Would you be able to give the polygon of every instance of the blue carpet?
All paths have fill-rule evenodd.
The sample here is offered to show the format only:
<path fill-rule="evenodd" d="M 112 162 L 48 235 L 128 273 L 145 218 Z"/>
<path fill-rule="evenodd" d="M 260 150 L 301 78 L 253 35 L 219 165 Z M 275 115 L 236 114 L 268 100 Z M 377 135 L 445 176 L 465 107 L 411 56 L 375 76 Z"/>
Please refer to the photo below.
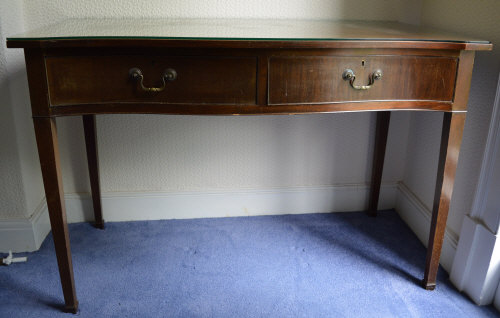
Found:
<path fill-rule="evenodd" d="M 492 307 L 478 307 L 450 284 L 444 271 L 440 270 L 438 286 L 435 291 L 426 291 L 419 286 L 418 281 L 422 277 L 425 260 L 425 248 L 394 211 L 384 211 L 376 218 L 370 218 L 361 213 L 341 213 L 136 222 L 108 223 L 105 231 L 97 230 L 85 223 L 69 225 L 77 290 L 80 306 L 79 316 L 86 317 L 441 317 L 496 317 L 499 313 Z M 28 254 L 29 262 L 0 267 L 0 317 L 73 317 L 58 311 L 63 303 L 52 239 L 50 234 L 38 252 Z"/>

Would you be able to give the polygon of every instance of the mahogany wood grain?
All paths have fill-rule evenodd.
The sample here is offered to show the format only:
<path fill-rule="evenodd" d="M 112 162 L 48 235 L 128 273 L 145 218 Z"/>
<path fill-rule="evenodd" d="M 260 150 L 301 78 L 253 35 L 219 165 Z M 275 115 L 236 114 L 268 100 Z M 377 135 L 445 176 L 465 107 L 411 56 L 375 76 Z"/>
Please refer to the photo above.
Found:
<path fill-rule="evenodd" d="M 467 110 L 467 106 L 470 88 L 474 61 L 475 51 L 461 51 L 459 59 L 459 63 L 457 73 L 457 77 L 453 107 L 452 107 L 454 111 L 463 111 Z"/>
<path fill-rule="evenodd" d="M 94 115 L 83 115 L 82 117 L 84 130 L 86 149 L 88 166 L 92 196 L 93 207 L 95 220 L 94 224 L 95 228 L 104 229 L 104 223 L 102 211 L 101 196 L 99 176 L 98 151 L 97 142 L 96 120 Z"/>
<path fill-rule="evenodd" d="M 404 49 L 394 48 L 317 48 L 299 49 L 277 48 L 201 48 L 195 47 L 191 48 L 173 47 L 128 47 L 124 48 L 108 47 L 99 48 L 99 47 L 82 48 L 76 47 L 62 47 L 58 48 L 46 48 L 40 49 L 46 57 L 60 57 L 64 56 L 68 57 L 109 56 L 135 56 L 139 55 L 148 56 L 168 56 L 199 57 L 217 56 L 230 57 L 246 57 L 265 56 L 269 57 L 278 56 L 345 56 L 388 55 L 407 56 L 450 57 L 459 58 L 462 51 L 446 49 L 441 50 L 408 48 Z"/>
<path fill-rule="evenodd" d="M 64 311 L 76 313 L 78 309 L 78 301 L 76 295 L 69 236 L 67 224 L 59 155 L 55 118 L 45 117 L 50 115 L 45 67 L 43 51 L 39 49 L 26 49 L 25 55 L 31 103 L 35 133 L 45 192 L 52 232 L 65 304 Z"/>
<path fill-rule="evenodd" d="M 459 155 L 466 115 L 465 113 L 444 113 L 443 121 L 441 142 L 437 176 L 429 238 L 425 271 L 423 282 L 424 288 L 432 291 L 436 285 L 436 279 L 444 236 L 446 228 L 446 223 L 454 186 L 455 176 Z"/>
<path fill-rule="evenodd" d="M 303 40 L 299 41 L 289 40 L 284 41 L 276 40 L 180 40 L 154 39 L 116 39 L 106 38 L 104 39 L 80 39 L 22 40 L 7 40 L 7 48 L 57 48 L 62 47 L 66 48 L 71 47 L 87 48 L 96 47 L 114 47 L 112 48 L 122 47 L 126 48 L 133 47 L 140 47 L 149 48 L 153 47 L 188 48 L 244 48 L 249 49 L 256 48 L 263 49 L 288 48 L 294 49 L 298 48 L 302 49 L 307 48 L 364 48 L 385 49 L 389 48 L 408 49 L 458 50 L 492 50 L 492 43 L 473 43 L 453 42 L 398 40 L 335 40 L 329 41 L 315 40 L 307 41 Z"/>
<path fill-rule="evenodd" d="M 268 106 L 252 105 L 225 105 L 173 104 L 151 103 L 116 103 L 94 104 L 83 104 L 67 106 L 51 107 L 50 112 L 51 116 L 65 116 L 91 114 L 158 114 L 181 115 L 246 115 L 299 114 L 374 111 L 383 110 L 448 111 L 452 110 L 452 102 L 426 101 L 371 101 L 369 102 L 357 102 L 305 105 L 272 105 Z"/>
<path fill-rule="evenodd" d="M 129 102 L 158 102 L 184 104 L 256 104 L 256 87 L 257 59 L 253 57 L 210 57 L 160 56 L 139 55 L 135 56 L 46 57 L 48 85 L 51 105 L 56 106 L 60 105 L 86 103 Z M 131 78 L 129 72 L 133 68 L 139 68 L 144 76 L 144 87 L 162 87 L 162 74 L 167 69 L 174 69 L 178 77 L 172 81 L 167 81 L 164 90 L 156 93 L 146 92 L 141 89 L 137 81 Z"/>
<path fill-rule="evenodd" d="M 435 100 L 411 100 L 412 95 L 418 95 L 411 91 L 412 87 L 407 85 L 406 92 L 410 92 L 406 99 L 397 99 L 390 101 L 358 100 L 360 96 L 374 94 L 370 92 L 358 92 L 351 88 L 348 82 L 339 79 L 339 86 L 353 101 L 334 101 L 313 104 L 305 102 L 302 108 L 290 103 L 278 108 L 271 105 L 264 107 L 267 103 L 268 73 L 268 61 L 281 58 L 286 59 L 293 57 L 302 58 L 334 59 L 339 57 L 343 60 L 355 59 L 356 65 L 365 59 L 366 67 L 370 64 L 368 58 L 376 60 L 388 55 L 397 56 L 405 61 L 447 61 L 454 64 L 461 52 L 447 50 L 355 49 L 268 50 L 212 49 L 153 48 L 145 52 L 140 48 L 129 48 L 122 50 L 111 48 L 98 49 L 94 48 L 77 50 L 70 48 L 46 50 L 49 78 L 61 78 L 50 83 L 52 107 L 49 114 L 58 116 L 89 113 L 116 113 L 203 114 L 225 115 L 232 114 L 263 114 L 362 111 L 384 109 L 420 110 L 424 109 L 446 111 L 451 110 L 451 102 Z M 256 90 L 252 98 L 252 103 L 217 103 L 213 100 L 207 105 L 208 99 L 202 99 L 203 94 L 199 95 L 198 102 L 186 93 L 189 88 L 187 83 L 184 91 L 174 90 L 174 96 L 169 92 L 154 94 L 137 92 L 137 85 L 124 77 L 126 67 L 122 67 L 118 75 L 110 77 L 116 79 L 109 87 L 103 88 L 99 81 L 92 77 L 105 78 L 107 67 L 93 71 L 74 65 L 68 61 L 82 61 L 73 59 L 81 58 L 85 61 L 102 59 L 106 60 L 113 56 L 127 61 L 136 56 L 146 59 L 157 56 L 167 59 L 169 55 L 191 59 L 204 58 L 215 60 L 229 58 L 240 58 L 246 61 L 252 60 L 252 71 L 256 73 L 256 77 L 250 76 L 251 82 L 237 81 L 241 87 L 248 87 L 248 99 L 250 99 L 250 87 Z M 443 94 L 437 88 L 441 86 L 428 84 L 420 84 L 422 96 L 435 94 Z M 414 77 L 431 73 L 436 79 L 440 75 L 433 68 L 432 64 L 426 70 L 416 69 L 414 76 L 410 76 L 409 83 L 415 82 Z M 369 91 L 385 93 L 380 84 L 387 86 L 387 80 L 391 80 L 386 73 L 384 78 Z M 63 76 L 59 76 L 64 68 L 55 62 L 66 61 L 74 71 L 68 72 L 65 68 Z M 238 73 L 229 64 L 219 68 L 227 73 Z M 65 92 L 65 105 L 55 106 L 61 102 L 60 92 Z M 162 73 L 161 67 L 151 67 L 151 73 Z M 453 72 L 445 70 L 443 74 L 451 80 Z M 296 80 L 308 87 L 308 78 Z M 325 91 L 330 94 L 337 94 L 328 86 Z M 390 92 L 400 92 L 405 89 L 390 88 Z M 221 99 L 232 100 L 228 95 L 219 95 Z M 226 88 L 224 92 L 239 93 L 236 89 L 232 90 Z M 186 99 L 182 104 L 174 98 Z M 129 61 L 127 66 L 134 65 L 134 61 Z M 254 58 L 256 62 L 256 70 L 253 69 Z M 200 68 L 200 74 L 208 70 Z M 340 65 L 338 72 L 344 72 Z M 327 80 L 332 82 L 333 74 Z M 215 89 L 207 92 L 212 95 Z M 115 62 L 121 66 L 124 62 Z M 442 84 L 443 79 L 436 80 Z M 77 91 L 76 87 L 80 87 L 81 91 Z M 75 85 L 81 82 L 85 85 Z M 167 82 L 167 88 L 172 84 Z M 448 88 L 453 85 L 447 83 Z M 208 83 L 208 87 L 215 86 Z M 81 103 L 85 98 L 87 102 Z"/>
<path fill-rule="evenodd" d="M 267 82 L 268 74 L 268 55 L 263 52 L 259 54 L 258 58 L 257 81 L 257 103 L 259 106 L 263 106 L 267 105 L 267 98 L 268 98 L 267 94 L 268 80 Z"/>
<path fill-rule="evenodd" d="M 76 313 L 78 309 L 78 302 L 76 294 L 75 287 L 69 236 L 67 224 L 66 214 L 59 155 L 55 118 L 34 118 L 33 120 L 45 192 L 49 214 L 61 282 L 65 304 L 65 311 L 69 312 Z M 31 87 L 32 90 L 37 90 L 39 87 Z"/>
<path fill-rule="evenodd" d="M 48 98 L 48 94 L 44 53 L 41 49 L 35 49 L 24 49 L 26 67 L 28 78 L 29 89 L 32 114 L 35 117 L 41 116 L 45 117 L 51 115 L 50 104 Z"/>
<path fill-rule="evenodd" d="M 371 185 L 368 209 L 367 213 L 371 216 L 376 216 L 378 206 L 383 169 L 388 134 L 390 121 L 391 112 L 387 111 L 377 112 L 375 140 L 373 160 L 372 168 Z"/>
<path fill-rule="evenodd" d="M 368 56 L 328 56 L 274 57 L 270 59 L 269 68 L 269 105 L 307 104 L 358 101 L 418 100 L 437 101 L 452 101 L 454 94 L 457 60 L 449 57 L 381 56 L 366 55 Z M 368 90 L 357 90 L 351 87 L 348 81 L 342 79 L 342 73 L 348 69 L 353 70 L 356 76 L 354 85 L 368 85 L 370 76 L 377 70 L 381 70 L 383 74 L 382 78 L 375 81 Z"/>

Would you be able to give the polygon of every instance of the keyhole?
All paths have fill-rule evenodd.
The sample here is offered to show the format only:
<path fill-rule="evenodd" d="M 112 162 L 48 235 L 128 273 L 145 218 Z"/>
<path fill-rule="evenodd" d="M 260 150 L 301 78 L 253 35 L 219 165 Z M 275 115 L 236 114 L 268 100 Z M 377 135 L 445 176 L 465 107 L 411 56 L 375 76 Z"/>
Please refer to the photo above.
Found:
<path fill-rule="evenodd" d="M 365 60 L 362 60 L 361 64 L 364 68 L 365 64 Z"/>

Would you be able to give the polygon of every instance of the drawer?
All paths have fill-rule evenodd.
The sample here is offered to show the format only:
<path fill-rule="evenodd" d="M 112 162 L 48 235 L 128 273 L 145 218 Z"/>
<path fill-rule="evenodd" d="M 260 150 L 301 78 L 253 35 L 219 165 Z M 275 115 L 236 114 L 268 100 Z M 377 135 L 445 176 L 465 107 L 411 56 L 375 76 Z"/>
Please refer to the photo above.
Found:
<path fill-rule="evenodd" d="M 256 83 L 257 59 L 253 57 L 187 56 L 183 57 L 171 56 L 99 56 L 63 57 L 55 56 L 45 58 L 46 64 L 50 102 L 52 106 L 58 106 L 76 104 L 86 104 L 128 102 L 155 103 L 192 104 L 256 104 Z M 165 88 L 158 92 L 145 91 L 140 84 L 140 78 L 134 78 L 129 74 L 132 68 L 139 69 L 143 77 L 143 84 L 145 88 L 163 88 L 163 82 L 162 77 L 166 69 L 174 70 L 176 75 L 175 80 L 165 81 Z"/>
<path fill-rule="evenodd" d="M 457 59 L 452 57 L 398 56 L 384 55 L 386 56 L 313 56 L 275 57 L 269 58 L 268 87 L 268 104 L 272 105 L 289 104 L 320 104 L 363 101 L 416 100 L 437 101 L 453 101 L 457 68 Z M 343 74 L 349 68 L 355 75 L 354 86 L 368 86 L 372 80 L 372 85 L 367 89 L 356 89 L 351 86 L 350 81 L 343 78 Z M 373 75 L 378 69 L 382 72 L 381 79 L 371 80 Z"/>

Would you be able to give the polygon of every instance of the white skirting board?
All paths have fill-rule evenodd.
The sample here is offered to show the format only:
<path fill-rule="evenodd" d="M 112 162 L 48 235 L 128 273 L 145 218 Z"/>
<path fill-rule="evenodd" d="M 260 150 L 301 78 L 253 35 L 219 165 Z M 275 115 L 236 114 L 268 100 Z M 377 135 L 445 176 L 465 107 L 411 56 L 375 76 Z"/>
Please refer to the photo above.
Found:
<path fill-rule="evenodd" d="M 450 279 L 457 289 L 466 293 L 477 305 L 486 305 L 490 304 L 494 301 L 495 293 L 498 287 L 500 278 L 500 272 L 498 269 L 500 265 L 500 236 L 493 233 L 479 220 L 466 216 L 463 222 L 460 236 L 461 238 L 457 251 L 455 262 L 450 275 Z"/>
<path fill-rule="evenodd" d="M 369 186 L 365 185 L 344 185 L 324 187 L 282 188 L 263 190 L 203 192 L 161 193 L 105 193 L 102 198 L 105 221 L 125 221 L 214 217 L 289 214 L 350 211 L 360 211 L 366 208 Z M 47 206 L 43 201 L 30 219 L 18 220 L 0 220 L 0 252 L 11 250 L 15 252 L 27 252 L 37 250 L 49 232 L 50 228 Z M 427 244 L 431 212 L 404 184 L 388 183 L 382 185 L 379 209 L 390 209 L 395 207 L 400 216 L 412 229 L 423 243 Z M 92 206 L 89 194 L 69 194 L 65 196 L 68 221 L 73 223 L 93 220 Z M 442 254 L 441 263 L 446 270 L 450 271 L 457 245 L 457 235 L 447 229 Z"/>
<path fill-rule="evenodd" d="M 426 247 L 427 246 L 431 220 L 432 211 L 424 205 L 414 193 L 403 183 L 399 183 L 397 188 L 396 203 L 396 210 L 400 216 L 408 225 Z M 449 273 L 451 270 L 458 243 L 458 235 L 448 228 L 447 227 L 445 234 L 442 250 L 440 262 L 444 269 Z"/>
<path fill-rule="evenodd" d="M 45 199 L 43 199 L 29 219 L 22 219 L 0 220 L 0 252 L 5 253 L 10 250 L 14 252 L 30 252 L 38 250 L 43 241 L 51 229 L 48 211 Z"/>
<path fill-rule="evenodd" d="M 216 191 L 208 192 L 152 193 L 103 193 L 102 198 L 104 220 L 112 222 L 144 220 L 201 218 L 206 217 L 225 217 L 336 212 L 353 211 L 361 211 L 367 208 L 369 189 L 369 184 L 345 184 L 336 186 L 287 188 L 279 188 L 263 190 Z M 6 252 L 10 249 L 14 252 L 24 252 L 37 250 L 50 230 L 50 226 L 46 204 L 42 203 L 30 219 L 20 220 L 0 220 L 0 252 Z M 68 222 L 73 223 L 93 220 L 93 216 L 91 199 L 89 194 L 66 194 L 65 198 Z M 395 207 L 398 183 L 382 183 L 379 209 L 390 209 Z"/>

